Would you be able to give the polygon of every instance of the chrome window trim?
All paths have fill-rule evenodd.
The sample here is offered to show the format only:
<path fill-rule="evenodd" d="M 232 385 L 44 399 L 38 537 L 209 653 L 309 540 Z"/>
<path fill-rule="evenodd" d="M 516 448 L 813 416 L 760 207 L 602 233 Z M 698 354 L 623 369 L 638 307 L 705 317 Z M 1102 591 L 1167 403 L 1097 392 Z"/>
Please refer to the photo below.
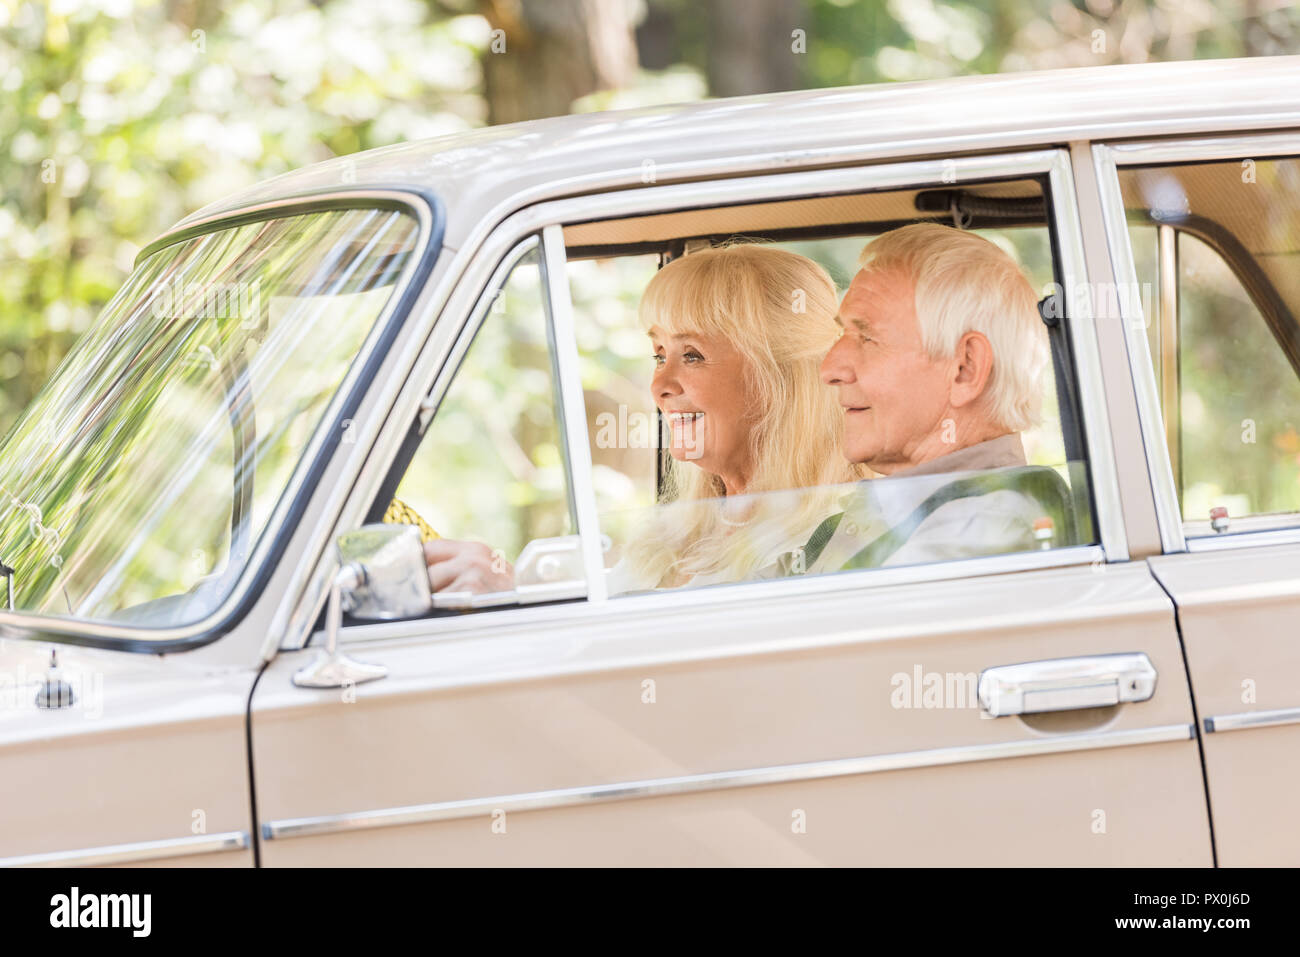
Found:
<path fill-rule="evenodd" d="M 520 209 L 488 234 L 478 249 L 462 248 L 444 281 L 454 285 L 441 310 L 431 303 L 418 315 L 419 334 L 438 344 L 422 348 L 334 524 L 329 538 L 361 523 L 427 390 L 419 385 L 436 380 L 447 361 L 464 313 L 480 295 L 489 270 L 519 239 L 552 226 L 663 211 L 896 188 L 942 187 L 965 181 L 1046 175 L 1050 186 L 1072 332 L 1080 406 L 1084 416 L 1100 545 L 1010 554 L 906 568 L 841 572 L 816 578 L 713 585 L 709 597 L 688 597 L 689 589 L 654 595 L 620 597 L 614 605 L 622 612 L 632 600 L 659 609 L 666 598 L 675 604 L 755 599 L 771 594 L 814 594 L 826 589 L 963 578 L 1025 569 L 1123 561 L 1129 558 L 1092 309 L 1071 288 L 1087 276 L 1068 156 L 1058 148 L 996 155 L 919 160 L 856 167 L 775 173 L 731 179 L 668 184 L 560 199 Z M 262 655 L 305 647 L 324 600 L 328 569 L 323 548 L 316 556 L 312 577 L 284 630 L 269 631 Z M 485 615 L 420 620 L 425 633 L 433 638 L 447 631 L 465 632 L 461 622 L 473 617 L 482 623 L 470 630 L 488 630 L 504 615 L 526 614 L 530 622 L 557 612 L 554 608 L 535 607 L 518 611 L 504 607 Z M 340 633 L 341 641 L 356 641 L 399 626 L 384 624 L 345 627 Z M 558 614 L 572 614 L 572 606 L 560 606 Z M 451 325 L 439 326 L 443 315 Z M 744 589 L 733 597 L 729 589 Z"/>
<path fill-rule="evenodd" d="M 1294 518 L 1284 527 L 1234 532 L 1230 530 L 1224 533 L 1199 536 L 1191 536 L 1186 539 L 1187 551 L 1193 553 L 1211 552 L 1237 548 L 1260 547 L 1289 544 L 1300 544 L 1300 527 L 1294 527 Z"/>
<path fill-rule="evenodd" d="M 570 296 L 567 263 L 562 227 L 557 224 L 544 226 L 542 233 L 544 281 L 549 300 L 549 313 L 553 335 L 554 361 L 558 377 L 561 424 L 567 451 L 565 461 L 569 471 L 566 483 L 572 494 L 587 586 L 587 600 L 602 603 L 607 597 L 607 586 L 592 476 L 592 464 L 585 401 L 580 372 L 580 357 L 577 346 Z"/>
<path fill-rule="evenodd" d="M 242 850 L 250 847 L 248 832 L 232 831 L 209 835 L 198 835 L 167 839 L 0 858 L 0 867 L 82 867 L 105 866 Z"/>
<path fill-rule="evenodd" d="M 356 188 L 301 195 L 265 202 L 207 218 L 164 233 L 144 250 L 157 250 L 195 234 L 214 232 L 248 218 L 298 208 L 309 213 L 314 206 L 355 202 L 354 208 L 363 209 L 375 201 L 399 205 L 416 220 L 418 231 L 412 257 L 404 267 L 391 297 L 381 311 L 314 431 L 250 556 L 227 598 L 202 620 L 183 626 L 153 628 L 53 615 L 38 615 L 20 611 L 0 610 L 0 637 L 39 638 L 120 650 L 157 654 L 179 650 L 224 624 L 249 597 L 252 581 L 261 574 L 271 577 L 276 569 L 264 567 L 268 553 L 283 535 L 293 535 L 294 529 L 285 528 L 285 519 L 306 484 L 310 463 L 315 462 L 343 408 L 357 388 L 357 382 L 410 291 L 413 276 L 427 261 L 436 226 L 434 202 L 425 194 L 413 188 Z M 252 599 L 253 605 L 264 600 L 260 594 Z M 239 622 L 231 622 L 229 630 L 237 627 Z M 411 299 L 412 310 L 418 301 Z"/>
<path fill-rule="evenodd" d="M 1140 428 L 1149 478 L 1155 503 L 1157 523 L 1164 554 L 1186 551 L 1173 474 L 1159 403 L 1158 391 L 1146 329 L 1145 318 L 1134 305 L 1132 295 L 1120 295 L 1118 299 L 1125 335 L 1128 362 L 1137 402 Z M 1135 263 L 1129 238 L 1113 148 L 1098 144 L 1092 146 L 1092 156 L 1102 203 L 1104 227 L 1117 281 L 1134 290 L 1139 288 Z"/>
<path fill-rule="evenodd" d="M 1083 248 L 1082 229 L 1069 152 L 1061 150 L 1053 153 L 1049 176 L 1056 237 L 1059 243 L 1068 325 L 1076 368 L 1079 402 L 1089 460 L 1088 465 L 1091 497 L 1097 520 L 1100 543 L 1109 561 L 1126 561 L 1130 558 L 1122 508 L 1114 446 L 1104 385 L 1094 303 L 1098 297 L 1078 295 L 1079 291 L 1089 279 Z"/>
<path fill-rule="evenodd" d="M 1183 521 L 1167 445 L 1154 439 L 1165 434 L 1143 317 L 1133 315 L 1131 297 L 1123 297 L 1130 367 L 1138 397 L 1139 412 L 1164 552 L 1206 551 L 1295 542 L 1300 542 L 1300 513 L 1284 513 L 1271 520 L 1253 522 L 1250 531 L 1221 533 L 1208 538 L 1188 533 L 1200 523 Z M 1117 276 L 1136 290 L 1137 279 L 1118 177 L 1120 167 L 1270 158 L 1300 154 L 1300 131 L 1292 132 L 1199 137 L 1177 140 L 1144 140 L 1093 145 L 1093 158 L 1103 198 L 1105 226 Z M 1272 527 L 1261 531 L 1261 523 Z"/>
<path fill-rule="evenodd" d="M 1193 740 L 1196 728 L 1187 723 L 1118 731 L 1101 731 L 836 759 L 788 765 L 732 770 L 451 801 L 338 814 L 267 821 L 262 826 L 262 837 L 267 841 L 343 833 L 394 826 L 429 823 L 516 812 L 533 811 L 803 781 L 1108 748 Z"/>
<path fill-rule="evenodd" d="M 1285 133 L 1239 134 L 1224 136 L 1195 136 L 1176 139 L 1148 139 L 1125 141 L 1110 140 L 1106 146 L 1118 166 L 1144 165 L 1166 163 L 1183 163 L 1254 159 L 1300 154 L 1300 130 Z"/>

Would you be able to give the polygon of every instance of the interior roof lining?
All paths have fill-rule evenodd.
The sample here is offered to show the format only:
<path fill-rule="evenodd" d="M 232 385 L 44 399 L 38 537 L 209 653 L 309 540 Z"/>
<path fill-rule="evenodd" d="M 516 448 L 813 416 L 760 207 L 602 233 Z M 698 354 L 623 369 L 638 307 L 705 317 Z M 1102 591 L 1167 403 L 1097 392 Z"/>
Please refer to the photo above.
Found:
<path fill-rule="evenodd" d="M 593 255 L 607 247 L 612 255 L 616 249 L 643 247 L 647 252 L 676 240 L 735 235 L 764 235 L 802 231 L 824 233 L 827 227 L 853 228 L 859 232 L 871 232 L 873 226 L 888 227 L 921 220 L 942 220 L 945 215 L 918 211 L 914 202 L 919 193 L 947 189 L 958 190 L 980 198 L 1036 198 L 1043 195 L 1043 184 L 1036 178 L 1022 177 L 1015 180 L 860 192 L 717 206 L 585 222 L 564 226 L 565 247 Z"/>

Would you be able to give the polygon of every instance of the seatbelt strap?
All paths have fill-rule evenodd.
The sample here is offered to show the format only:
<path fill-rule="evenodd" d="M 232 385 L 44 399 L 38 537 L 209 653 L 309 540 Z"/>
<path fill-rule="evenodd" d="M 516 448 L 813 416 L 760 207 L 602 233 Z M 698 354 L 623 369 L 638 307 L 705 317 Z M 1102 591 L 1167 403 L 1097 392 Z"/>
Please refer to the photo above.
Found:
<path fill-rule="evenodd" d="M 1074 384 L 1071 373 L 1070 349 L 1066 334 L 1063 298 L 1058 294 L 1051 294 L 1038 301 L 1038 311 L 1047 329 L 1058 402 L 1064 449 L 1068 461 L 1082 461 L 1085 457 L 1083 449 L 1082 432 L 1078 418 Z"/>
<path fill-rule="evenodd" d="M 986 494 L 1006 487 L 995 474 L 974 476 L 954 481 L 935 491 L 911 512 L 905 520 L 881 535 L 855 554 L 842 566 L 843 570 L 878 567 L 905 543 L 920 525 L 938 508 L 957 499 Z"/>
<path fill-rule="evenodd" d="M 833 515 L 824 520 L 815 530 L 803 549 L 805 569 L 810 568 L 817 560 L 836 531 L 844 516 L 844 511 Z"/>

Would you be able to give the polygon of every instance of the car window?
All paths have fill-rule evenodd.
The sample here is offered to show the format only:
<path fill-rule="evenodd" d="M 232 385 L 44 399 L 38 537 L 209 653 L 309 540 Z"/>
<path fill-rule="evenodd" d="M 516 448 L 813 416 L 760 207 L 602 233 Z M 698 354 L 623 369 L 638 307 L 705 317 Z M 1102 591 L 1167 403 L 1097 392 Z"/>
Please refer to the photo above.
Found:
<path fill-rule="evenodd" d="M 1295 318 L 1300 305 L 1300 199 L 1300 162 L 1290 159 L 1197 164 L 1120 170 L 1147 335 L 1182 518 L 1188 535 L 1208 535 L 1267 524 L 1294 524 L 1300 509 L 1300 333 Z"/>
<path fill-rule="evenodd" d="M 571 535 L 575 528 L 564 457 L 546 299 L 538 250 L 535 244 L 515 261 L 498 289 L 489 289 L 479 307 L 481 322 L 398 486 L 389 519 L 424 526 L 424 537 L 479 543 L 491 549 L 497 569 L 507 572 L 530 542 Z M 503 596 L 497 604 L 514 604 L 512 596 Z"/>
<path fill-rule="evenodd" d="M 674 360 L 664 353 L 677 348 L 681 369 L 708 366 L 713 356 L 691 354 L 693 340 L 655 342 L 639 309 L 648 287 L 665 265 L 711 250 L 754 245 L 810 260 L 830 278 L 831 315 L 858 268 L 858 256 L 873 236 L 897 223 L 896 211 L 919 201 L 908 193 L 854 197 L 854 210 L 889 223 L 877 231 L 828 224 L 823 237 L 796 210 L 788 213 L 799 234 L 726 231 L 726 214 L 707 210 L 711 236 L 668 239 L 654 249 L 624 251 L 639 238 L 632 223 L 591 226 L 584 235 L 624 242 L 606 255 L 598 247 L 572 243 L 567 269 L 580 359 L 600 531 L 609 538 L 606 564 L 611 595 L 868 568 L 910 565 L 1095 543 L 1085 462 L 1066 454 L 1046 328 L 1033 312 L 1040 339 L 1037 424 L 996 436 L 965 456 L 958 444 L 939 470 L 889 476 L 850 462 L 841 443 L 826 444 L 821 427 L 789 437 L 791 456 L 816 446 L 827 468 L 812 464 L 817 477 L 737 492 L 684 479 L 701 471 L 688 454 L 674 462 L 671 447 L 695 436 L 703 444 L 708 422 L 722 422 L 725 413 L 743 419 L 750 396 L 741 366 L 725 372 L 723 394 L 703 399 L 678 393 L 656 401 L 655 370 Z M 1017 261 L 1033 299 L 1054 288 L 1052 241 L 1045 219 L 1002 229 L 987 224 L 970 230 Z M 786 320 L 792 325 L 829 321 L 824 291 L 790 288 Z M 835 388 L 806 381 L 836 337 L 806 338 L 817 357 L 800 361 L 805 392 Z M 737 309 L 739 292 L 726 286 L 712 308 Z M 783 393 L 766 413 L 779 418 L 798 403 Z M 666 313 L 693 308 L 683 294 L 663 301 Z M 818 415 L 844 416 L 838 404 L 819 400 Z M 751 207 L 741 212 L 752 225 L 763 217 Z"/>
<path fill-rule="evenodd" d="M 286 496 L 337 391 L 394 294 L 418 246 L 419 224 L 406 212 L 390 209 L 332 209 L 224 226 L 150 251 L 14 427 L 0 457 L 0 561 L 14 569 L 14 605 L 19 610 L 157 626 L 179 626 L 203 619 L 225 600 Z"/>

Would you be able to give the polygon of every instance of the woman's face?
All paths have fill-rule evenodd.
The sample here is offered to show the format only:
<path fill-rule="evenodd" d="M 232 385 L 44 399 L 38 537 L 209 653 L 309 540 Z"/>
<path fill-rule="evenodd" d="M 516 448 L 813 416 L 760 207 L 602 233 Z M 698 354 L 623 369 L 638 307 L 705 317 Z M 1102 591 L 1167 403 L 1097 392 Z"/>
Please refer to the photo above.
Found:
<path fill-rule="evenodd" d="M 752 473 L 749 438 L 756 418 L 752 399 L 745 390 L 744 359 L 728 340 L 720 336 L 696 334 L 667 335 L 657 325 L 649 330 L 656 366 L 651 386 L 654 400 L 664 417 L 670 433 L 670 454 L 677 460 L 690 462 L 722 478 L 729 495 L 742 492 Z"/>

